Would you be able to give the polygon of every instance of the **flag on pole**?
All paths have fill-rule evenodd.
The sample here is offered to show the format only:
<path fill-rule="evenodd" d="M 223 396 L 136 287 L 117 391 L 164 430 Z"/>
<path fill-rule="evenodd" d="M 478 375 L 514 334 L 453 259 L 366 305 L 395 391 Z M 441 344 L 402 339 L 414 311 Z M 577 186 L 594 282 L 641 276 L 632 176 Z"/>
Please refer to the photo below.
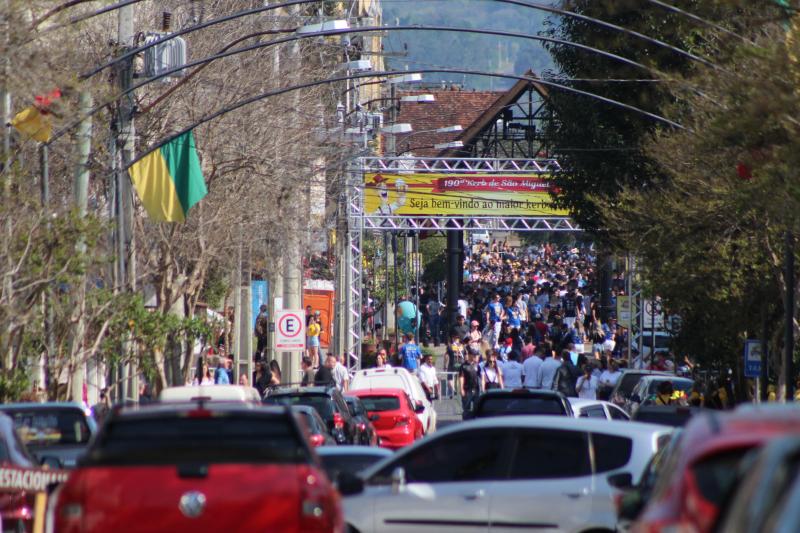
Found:
<path fill-rule="evenodd" d="M 45 142 L 49 141 L 52 135 L 52 127 L 50 107 L 53 102 L 61 97 L 61 91 L 57 88 L 47 94 L 35 96 L 35 103 L 15 115 L 11 121 L 11 125 L 24 135 L 33 139 L 39 142 Z"/>
<path fill-rule="evenodd" d="M 184 221 L 189 210 L 207 194 L 207 190 L 196 150 L 193 134 L 189 131 L 150 153 L 130 167 L 129 173 L 138 195 L 150 218 L 158 221 L 179 222 Z"/>

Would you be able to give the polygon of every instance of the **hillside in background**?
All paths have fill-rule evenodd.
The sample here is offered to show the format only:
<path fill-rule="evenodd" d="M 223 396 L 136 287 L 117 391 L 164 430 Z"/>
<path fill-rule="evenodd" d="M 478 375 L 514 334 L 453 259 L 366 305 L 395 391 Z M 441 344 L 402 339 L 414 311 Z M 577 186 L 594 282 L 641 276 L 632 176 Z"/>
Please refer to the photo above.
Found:
<path fill-rule="evenodd" d="M 384 41 L 384 51 L 400 57 L 386 57 L 387 65 L 396 69 L 445 67 L 522 74 L 529 69 L 539 73 L 554 66 L 550 56 L 538 42 L 526 39 L 448 32 L 387 32 Z M 386 25 L 409 25 L 413 24 L 470 28 L 488 28 L 536 35 L 543 30 L 546 13 L 532 9 L 484 0 L 382 0 L 383 18 Z M 428 83 L 441 81 L 462 84 L 466 87 L 480 90 L 508 88 L 515 80 L 448 74 L 429 74 L 424 77 Z"/>

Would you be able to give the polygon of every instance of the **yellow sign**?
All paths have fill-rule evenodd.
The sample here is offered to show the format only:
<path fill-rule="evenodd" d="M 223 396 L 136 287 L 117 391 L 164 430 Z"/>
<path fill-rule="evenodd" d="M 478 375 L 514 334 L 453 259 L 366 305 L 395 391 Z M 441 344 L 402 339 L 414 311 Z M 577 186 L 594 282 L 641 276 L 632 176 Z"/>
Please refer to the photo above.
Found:
<path fill-rule="evenodd" d="M 632 307 L 633 303 L 629 296 L 617 296 L 616 301 L 617 324 L 625 328 L 631 328 L 631 324 L 633 313 Z"/>
<path fill-rule="evenodd" d="M 468 174 L 389 174 L 371 173 L 365 175 L 365 211 L 367 215 L 436 216 L 461 215 L 474 216 L 569 216 L 569 212 L 555 207 L 550 193 L 553 189 L 548 176 L 539 174 L 488 174 L 484 173 Z"/>

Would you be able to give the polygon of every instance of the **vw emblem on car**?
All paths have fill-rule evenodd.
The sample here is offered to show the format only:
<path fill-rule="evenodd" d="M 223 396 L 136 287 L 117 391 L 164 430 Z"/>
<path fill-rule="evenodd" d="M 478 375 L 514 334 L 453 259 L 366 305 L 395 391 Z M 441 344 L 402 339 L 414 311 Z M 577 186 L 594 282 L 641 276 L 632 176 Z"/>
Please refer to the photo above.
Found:
<path fill-rule="evenodd" d="M 204 511 L 206 504 L 206 497 L 203 493 L 196 491 L 190 491 L 181 496 L 179 504 L 179 509 L 186 517 L 193 518 L 199 517 Z"/>

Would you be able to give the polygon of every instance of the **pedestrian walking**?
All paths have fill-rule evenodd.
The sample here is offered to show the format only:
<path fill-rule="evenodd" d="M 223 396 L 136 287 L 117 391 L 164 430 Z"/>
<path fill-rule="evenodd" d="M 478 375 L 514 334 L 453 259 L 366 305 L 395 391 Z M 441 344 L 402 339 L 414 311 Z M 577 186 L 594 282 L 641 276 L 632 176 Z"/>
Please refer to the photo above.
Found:
<path fill-rule="evenodd" d="M 471 353 L 467 353 L 465 362 L 459 367 L 460 388 L 462 407 L 462 413 L 470 413 L 473 409 L 475 400 L 480 393 L 480 384 L 479 370 L 474 357 Z"/>
<path fill-rule="evenodd" d="M 519 357 L 519 352 L 513 351 L 509 353 L 508 362 L 503 362 L 500 366 L 503 375 L 505 387 L 510 388 L 518 388 L 522 387 L 523 365 L 518 361 Z"/>
<path fill-rule="evenodd" d="M 482 368 L 481 377 L 481 389 L 485 391 L 496 389 L 504 388 L 503 374 L 498 363 L 497 356 L 493 350 L 487 350 L 487 359 Z"/>
<path fill-rule="evenodd" d="M 316 319 L 316 316 L 313 315 L 309 317 L 309 322 L 307 328 L 307 337 L 308 355 L 311 359 L 313 368 L 318 368 L 319 363 L 320 332 L 321 332 L 320 326 Z"/>
<path fill-rule="evenodd" d="M 257 354 L 257 362 L 263 357 L 265 349 L 269 346 L 269 323 L 268 306 L 263 304 L 262 304 L 255 321 L 254 333 L 257 340 L 257 346 L 256 350 Z"/>
<path fill-rule="evenodd" d="M 415 342 L 413 333 L 408 333 L 404 336 L 405 342 L 400 348 L 399 352 L 400 360 L 400 364 L 410 372 L 415 373 L 419 367 L 419 361 L 421 353 Z"/>
<path fill-rule="evenodd" d="M 585 399 L 596 400 L 597 398 L 598 379 L 593 374 L 593 368 L 591 364 L 584 365 L 584 374 L 577 378 L 575 389 L 579 398 Z"/>

